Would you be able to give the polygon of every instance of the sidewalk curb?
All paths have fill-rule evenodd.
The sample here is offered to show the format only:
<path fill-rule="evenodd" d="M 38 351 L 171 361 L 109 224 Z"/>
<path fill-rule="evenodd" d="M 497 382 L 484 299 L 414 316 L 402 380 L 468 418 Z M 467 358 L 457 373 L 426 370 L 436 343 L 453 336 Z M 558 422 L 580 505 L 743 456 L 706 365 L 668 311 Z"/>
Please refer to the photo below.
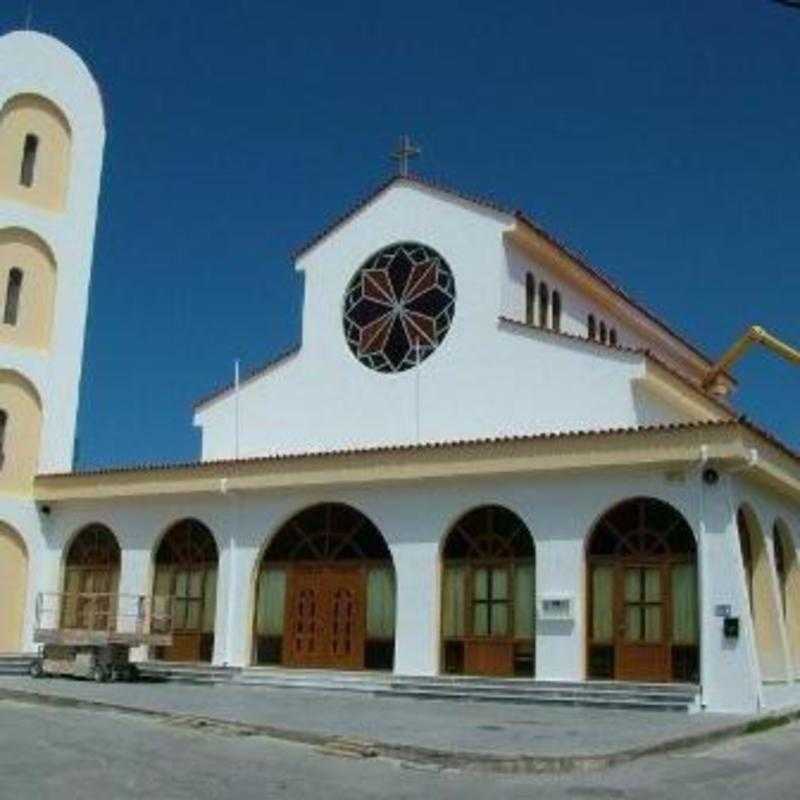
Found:
<path fill-rule="evenodd" d="M 216 718 L 129 706 L 120 704 L 17 689 L 0 688 L 0 701 L 16 701 L 56 707 L 95 711 L 108 711 L 157 720 L 195 730 L 245 736 L 264 736 L 278 740 L 315 747 L 326 754 L 362 758 L 381 757 L 417 764 L 474 772 L 508 774 L 560 773 L 579 771 L 595 771 L 631 762 L 641 758 L 696 748 L 787 724 L 800 718 L 800 708 L 778 713 L 763 715 L 698 733 L 675 737 L 648 745 L 604 754 L 559 756 L 539 756 L 527 754 L 499 754 L 462 751 L 452 751 L 406 745 L 360 740 L 355 737 L 293 730 L 271 725 L 243 723 Z"/>

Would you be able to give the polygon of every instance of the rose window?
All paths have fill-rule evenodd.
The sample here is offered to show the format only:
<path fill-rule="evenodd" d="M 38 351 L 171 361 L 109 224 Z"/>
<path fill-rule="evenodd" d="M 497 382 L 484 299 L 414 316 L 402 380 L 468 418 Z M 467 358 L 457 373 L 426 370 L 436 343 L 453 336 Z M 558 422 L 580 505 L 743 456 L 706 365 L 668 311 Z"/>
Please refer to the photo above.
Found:
<path fill-rule="evenodd" d="M 444 339 L 451 325 L 455 309 L 455 285 L 451 270 L 442 257 L 429 247 L 414 243 L 402 243 L 387 247 L 369 259 L 356 273 L 347 288 L 344 305 L 344 330 L 349 347 L 357 359 L 366 366 L 380 372 L 400 372 L 416 366 L 430 356 Z"/>

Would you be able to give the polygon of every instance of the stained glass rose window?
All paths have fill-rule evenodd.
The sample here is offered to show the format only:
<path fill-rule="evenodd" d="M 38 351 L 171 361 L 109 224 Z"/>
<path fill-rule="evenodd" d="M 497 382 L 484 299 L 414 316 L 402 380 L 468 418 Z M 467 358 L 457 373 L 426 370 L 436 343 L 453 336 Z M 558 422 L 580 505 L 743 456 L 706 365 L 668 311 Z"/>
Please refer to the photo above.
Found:
<path fill-rule="evenodd" d="M 344 303 L 344 332 L 351 351 L 363 365 L 380 372 L 395 373 L 412 368 L 430 356 L 446 337 L 454 316 L 455 306 L 455 285 L 451 270 L 442 257 L 433 249 L 417 243 L 400 243 L 385 248 L 369 259 L 357 272 L 347 287 Z"/>

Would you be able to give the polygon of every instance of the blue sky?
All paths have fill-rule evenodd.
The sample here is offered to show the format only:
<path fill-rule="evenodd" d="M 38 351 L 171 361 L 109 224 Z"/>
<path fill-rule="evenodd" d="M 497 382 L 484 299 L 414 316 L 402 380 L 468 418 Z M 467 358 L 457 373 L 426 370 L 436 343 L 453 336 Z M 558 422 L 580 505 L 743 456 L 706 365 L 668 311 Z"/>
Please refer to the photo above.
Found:
<path fill-rule="evenodd" d="M 91 0 L 34 1 L 34 27 L 62 38 L 86 59 L 101 84 L 109 123 L 79 419 L 80 466 L 195 458 L 200 436 L 191 426 L 192 402 L 231 377 L 235 357 L 248 368 L 281 351 L 299 337 L 302 286 L 293 269 L 290 252 L 390 173 L 389 152 L 398 134 L 409 131 L 425 150 L 415 167 L 422 174 L 524 209 L 711 354 L 718 354 L 751 323 L 758 322 L 798 344 L 800 336 L 800 13 L 765 0 L 610 0 L 604 3 L 528 0 L 524 2 L 276 3 L 253 0 L 105 1 Z M 734 370 L 741 383 L 736 403 L 747 414 L 800 447 L 800 371 L 765 352 L 754 352 Z M 29 0 L 6 0 L 0 10 L 0 33 L 22 26 Z"/>

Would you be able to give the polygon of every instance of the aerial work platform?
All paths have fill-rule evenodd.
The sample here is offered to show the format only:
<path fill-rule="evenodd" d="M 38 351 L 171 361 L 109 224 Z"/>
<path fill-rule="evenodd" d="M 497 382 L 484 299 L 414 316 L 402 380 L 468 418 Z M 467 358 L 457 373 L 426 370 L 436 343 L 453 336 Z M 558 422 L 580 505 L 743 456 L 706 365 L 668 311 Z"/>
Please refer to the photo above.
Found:
<path fill-rule="evenodd" d="M 142 646 L 170 646 L 172 642 L 172 625 L 171 604 L 167 598 L 159 598 L 159 614 L 153 614 L 154 600 L 143 595 L 108 593 L 64 593 L 44 592 L 37 595 L 34 640 L 40 647 L 39 655 L 31 664 L 30 673 L 34 678 L 49 675 L 67 675 L 88 678 L 101 682 L 108 680 L 137 680 L 138 668 L 130 660 L 130 649 Z"/>

